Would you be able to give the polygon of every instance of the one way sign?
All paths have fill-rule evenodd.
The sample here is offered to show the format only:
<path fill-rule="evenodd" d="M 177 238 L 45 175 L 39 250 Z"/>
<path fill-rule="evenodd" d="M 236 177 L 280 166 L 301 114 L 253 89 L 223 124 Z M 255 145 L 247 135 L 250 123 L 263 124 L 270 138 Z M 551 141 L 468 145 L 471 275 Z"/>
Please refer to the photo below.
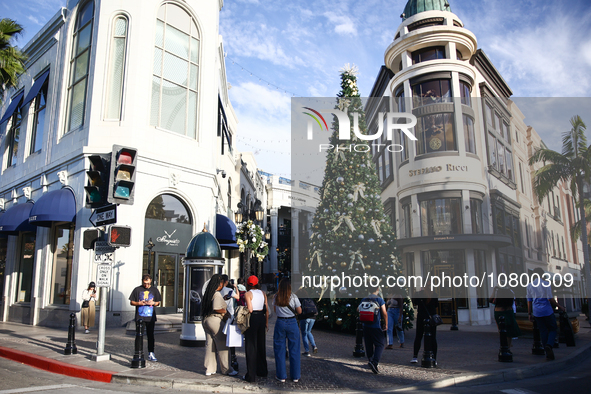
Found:
<path fill-rule="evenodd" d="M 98 227 L 110 224 L 117 223 L 117 212 L 115 203 L 107 206 L 95 209 L 91 215 L 89 220 L 94 227 Z"/>

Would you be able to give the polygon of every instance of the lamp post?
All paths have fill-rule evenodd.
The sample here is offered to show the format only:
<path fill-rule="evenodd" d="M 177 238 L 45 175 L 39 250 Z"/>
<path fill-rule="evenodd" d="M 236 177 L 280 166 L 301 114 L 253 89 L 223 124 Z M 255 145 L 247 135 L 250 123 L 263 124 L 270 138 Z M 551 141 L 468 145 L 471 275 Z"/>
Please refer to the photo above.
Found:
<path fill-rule="evenodd" d="M 238 202 L 237 207 L 238 208 L 235 214 L 235 223 L 241 223 L 244 221 L 250 220 L 254 221 L 257 225 L 262 222 L 265 213 L 262 208 L 260 200 L 256 199 L 253 207 L 246 208 L 242 202 Z M 249 249 L 247 249 L 246 257 L 246 261 L 244 265 L 244 272 L 243 276 L 246 280 L 251 273 L 251 261 L 252 251 Z M 260 279 L 262 272 L 261 262 L 259 263 L 259 268 L 257 273 Z"/>

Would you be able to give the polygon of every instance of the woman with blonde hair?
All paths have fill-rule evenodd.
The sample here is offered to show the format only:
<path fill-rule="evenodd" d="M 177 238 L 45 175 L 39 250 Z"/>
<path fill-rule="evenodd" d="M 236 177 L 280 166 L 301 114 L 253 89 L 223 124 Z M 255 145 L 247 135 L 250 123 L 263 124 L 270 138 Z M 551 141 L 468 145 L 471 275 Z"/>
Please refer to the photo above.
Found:
<path fill-rule="evenodd" d="M 300 302 L 298 298 L 291 290 L 291 282 L 286 277 L 280 281 L 277 293 L 274 300 L 274 310 L 277 316 L 274 332 L 273 341 L 276 369 L 276 379 L 283 383 L 286 379 L 286 339 L 288 344 L 289 352 L 290 376 L 293 382 L 298 382 L 301 377 L 300 354 L 300 332 L 296 318 L 302 311 Z"/>

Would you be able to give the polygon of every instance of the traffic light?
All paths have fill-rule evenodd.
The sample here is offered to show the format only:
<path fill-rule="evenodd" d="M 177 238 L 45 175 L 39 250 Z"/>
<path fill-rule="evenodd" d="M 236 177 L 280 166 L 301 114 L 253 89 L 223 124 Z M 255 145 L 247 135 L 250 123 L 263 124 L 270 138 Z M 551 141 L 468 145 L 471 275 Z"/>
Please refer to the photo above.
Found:
<path fill-rule="evenodd" d="M 109 230 L 108 237 L 108 242 L 110 246 L 117 247 L 129 247 L 131 244 L 131 227 L 127 226 L 117 225 L 112 225 Z"/>
<path fill-rule="evenodd" d="M 107 191 L 109 187 L 110 167 L 111 155 L 107 154 L 96 154 L 88 157 L 90 163 L 89 168 L 86 172 L 88 177 L 88 182 L 86 187 L 85 185 L 86 197 L 86 207 L 91 208 L 96 208 L 106 205 L 107 201 Z"/>
<path fill-rule="evenodd" d="M 113 150 L 111 156 L 111 183 L 110 181 L 107 200 L 111 203 L 132 205 L 134 202 L 134 188 L 136 173 L 137 151 L 136 149 L 125 147 L 118 145 L 113 145 Z"/>
<path fill-rule="evenodd" d="M 99 229 L 88 229 L 83 232 L 83 248 L 89 250 L 94 248 L 95 243 L 97 240 L 101 240 L 103 234 L 101 230 Z"/>

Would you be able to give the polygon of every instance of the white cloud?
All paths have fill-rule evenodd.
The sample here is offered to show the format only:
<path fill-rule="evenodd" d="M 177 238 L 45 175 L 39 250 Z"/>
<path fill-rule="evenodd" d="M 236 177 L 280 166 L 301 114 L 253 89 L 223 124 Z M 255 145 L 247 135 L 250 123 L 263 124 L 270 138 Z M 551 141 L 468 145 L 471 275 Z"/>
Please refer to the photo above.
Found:
<path fill-rule="evenodd" d="M 334 24 L 334 30 L 337 34 L 346 35 L 357 36 L 357 29 L 355 24 L 350 17 L 343 15 L 338 15 L 333 12 L 325 12 L 324 15 L 329 21 L 330 23 Z"/>
<path fill-rule="evenodd" d="M 38 19 L 31 15 L 30 15 L 26 18 L 28 19 L 33 22 L 33 23 L 38 25 L 42 25 L 39 21 Z"/>

